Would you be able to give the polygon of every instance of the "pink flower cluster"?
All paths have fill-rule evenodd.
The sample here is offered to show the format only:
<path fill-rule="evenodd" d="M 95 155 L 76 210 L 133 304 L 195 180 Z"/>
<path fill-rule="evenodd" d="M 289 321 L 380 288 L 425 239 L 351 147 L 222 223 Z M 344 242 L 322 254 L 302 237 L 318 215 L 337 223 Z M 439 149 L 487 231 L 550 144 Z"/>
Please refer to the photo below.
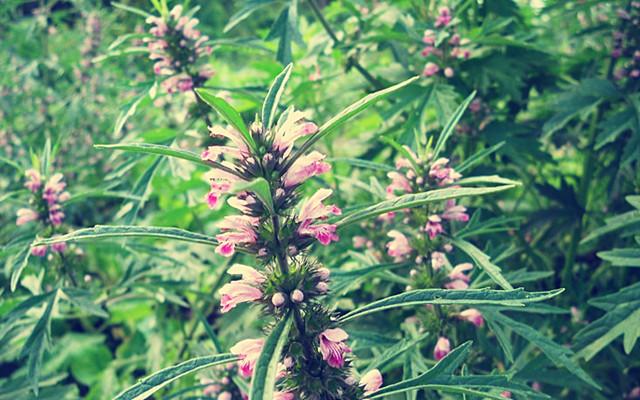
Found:
<path fill-rule="evenodd" d="M 20 226 L 35 221 L 40 221 L 55 228 L 61 225 L 65 216 L 61 204 L 70 198 L 69 193 L 65 191 L 66 184 L 63 180 L 63 175 L 59 173 L 53 174 L 45 183 L 39 172 L 34 169 L 30 169 L 24 172 L 27 178 L 24 186 L 33 194 L 33 203 L 36 209 L 30 208 L 22 208 L 17 211 L 16 225 Z M 32 247 L 31 251 L 32 255 L 41 257 L 45 256 L 48 248 L 46 245 Z M 51 246 L 52 251 L 62 253 L 66 248 L 66 243 L 56 243 Z"/>
<path fill-rule="evenodd" d="M 617 30 L 613 32 L 613 49 L 611 52 L 611 57 L 618 60 L 622 66 L 615 71 L 614 75 L 616 79 L 622 79 L 626 77 L 630 79 L 640 79 L 640 2 L 633 1 L 629 10 L 622 9 L 618 10 L 617 15 L 620 22 L 620 26 L 624 28 L 623 30 Z"/>
<path fill-rule="evenodd" d="M 387 173 L 390 182 L 386 189 L 387 198 L 392 199 L 401 194 L 416 192 L 438 187 L 451 186 L 462 176 L 450 166 L 448 158 L 440 158 L 432 162 L 426 172 L 416 170 L 416 165 L 422 165 L 421 160 L 411 149 L 405 146 L 406 154 L 412 159 L 400 158 L 395 162 L 397 170 Z M 430 240 L 434 240 L 441 234 L 445 232 L 444 221 L 454 221 L 467 222 L 469 217 L 464 206 L 456 204 L 455 200 L 449 200 L 444 203 L 443 210 L 437 213 L 433 212 L 427 216 L 427 220 L 421 231 L 425 232 Z M 386 244 L 387 252 L 397 262 L 407 259 L 412 253 L 413 249 L 409 239 L 400 231 L 393 229 L 388 234 L 393 240 Z M 395 213 L 390 213 L 384 217 L 387 222 L 391 222 L 395 218 Z"/>
<path fill-rule="evenodd" d="M 425 65 L 423 72 L 423 76 L 428 77 L 434 76 L 442 70 L 443 75 L 447 78 L 452 78 L 455 74 L 454 68 L 449 65 L 452 60 L 463 59 L 468 59 L 471 53 L 467 46 L 468 40 L 461 39 L 460 35 L 455 32 L 455 28 L 451 23 L 453 18 L 449 7 L 441 7 L 434 23 L 435 30 L 431 29 L 424 30 L 422 42 L 426 45 L 421 52 L 422 57 L 430 59 Z M 438 38 L 444 35 L 448 40 L 438 41 Z"/>
<path fill-rule="evenodd" d="M 332 167 L 324 161 L 325 156 L 316 151 L 300 155 L 291 162 L 293 146 L 297 139 L 314 134 L 318 129 L 315 124 L 306 120 L 304 113 L 289 108 L 272 130 L 265 131 L 260 123 L 254 123 L 251 127 L 251 133 L 258 146 L 267 150 L 262 154 L 256 154 L 242 134 L 234 129 L 226 129 L 219 127 L 210 127 L 211 136 L 228 140 L 228 144 L 211 146 L 202 152 L 201 158 L 211 163 L 213 169 L 206 175 L 211 185 L 205 199 L 210 209 L 219 208 L 223 197 L 231 192 L 237 184 L 260 177 L 270 180 L 272 176 L 277 176 L 271 195 L 274 206 L 281 211 L 288 211 L 291 217 L 287 219 L 294 237 L 286 238 L 290 253 L 294 255 L 309 244 L 308 238 L 314 238 L 324 246 L 338 240 L 336 225 L 326 222 L 330 216 L 340 215 L 341 210 L 334 205 L 322 204 L 333 192 L 328 189 L 321 189 L 300 205 L 298 213 L 291 212 L 295 203 L 295 189 L 310 178 L 325 173 Z M 216 236 L 220 243 L 216 250 L 218 254 L 228 257 L 234 254 L 238 246 L 263 258 L 272 255 L 267 239 L 259 235 L 261 225 L 270 221 L 260 220 L 268 206 L 252 191 L 243 191 L 228 199 L 228 204 L 243 214 L 226 217 L 219 225 L 221 233 Z"/>
<path fill-rule="evenodd" d="M 199 59 L 212 53 L 212 48 L 206 42 L 210 39 L 195 28 L 199 20 L 183 14 L 183 9 L 182 5 L 176 5 L 170 12 L 167 19 L 154 16 L 148 17 L 146 22 L 153 25 L 149 32 L 154 36 L 150 39 L 146 39 L 150 59 L 154 60 L 154 71 L 156 75 L 166 77 L 162 84 L 163 88 L 169 93 L 182 92 L 187 92 L 200 85 L 213 75 L 213 71 L 206 67 L 202 68 L 197 72 L 193 72 Z"/>
<path fill-rule="evenodd" d="M 342 328 L 332 328 L 324 330 L 317 336 L 318 350 L 329 366 L 333 368 L 343 368 L 345 364 L 345 356 L 352 351 L 346 343 L 349 336 Z M 239 357 L 238 366 L 240 375 L 247 378 L 252 376 L 257 361 L 264 346 L 264 339 L 246 339 L 239 342 L 230 349 L 231 352 Z M 383 380 L 382 376 L 379 370 L 373 369 L 361 377 L 359 384 L 363 389 L 365 395 L 370 394 L 376 391 L 382 386 Z M 293 365 L 293 361 L 289 356 L 279 366 L 277 377 L 282 378 L 287 377 L 287 370 Z M 293 393 L 289 392 L 276 392 L 274 399 L 295 399 Z"/>

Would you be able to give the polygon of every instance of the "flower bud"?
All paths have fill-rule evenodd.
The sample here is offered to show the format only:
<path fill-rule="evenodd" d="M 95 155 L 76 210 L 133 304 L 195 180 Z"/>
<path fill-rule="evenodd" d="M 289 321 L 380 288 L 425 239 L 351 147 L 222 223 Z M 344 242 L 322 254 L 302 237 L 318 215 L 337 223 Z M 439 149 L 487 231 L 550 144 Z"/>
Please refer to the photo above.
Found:
<path fill-rule="evenodd" d="M 297 303 L 301 303 L 304 299 L 304 295 L 303 292 L 298 289 L 295 289 L 291 294 L 291 298 L 293 302 Z"/>
<path fill-rule="evenodd" d="M 286 357 L 283 361 L 283 365 L 288 369 L 294 366 L 294 362 L 292 357 Z"/>
<path fill-rule="evenodd" d="M 424 179 L 422 177 L 418 177 L 416 180 L 416 182 L 418 185 L 422 185 L 424 183 Z"/>
<path fill-rule="evenodd" d="M 330 271 L 328 268 L 324 267 L 317 269 L 317 273 L 321 280 L 328 280 L 330 276 Z"/>
<path fill-rule="evenodd" d="M 450 78 L 452 78 L 454 75 L 454 71 L 451 67 L 447 67 L 446 69 L 445 67 L 444 73 L 445 77 Z"/>
<path fill-rule="evenodd" d="M 319 282 L 316 286 L 316 290 L 321 293 L 325 293 L 328 291 L 329 287 L 327 283 L 325 282 Z"/>
<path fill-rule="evenodd" d="M 289 246 L 288 247 L 288 251 L 289 255 L 294 256 L 298 253 L 298 250 L 296 246 L 291 245 Z"/>
<path fill-rule="evenodd" d="M 410 274 L 411 277 L 415 277 L 417 275 L 418 271 L 414 269 L 411 269 L 409 274 Z"/>
<path fill-rule="evenodd" d="M 423 257 L 421 256 L 417 256 L 415 259 L 415 263 L 417 264 L 421 264 L 423 261 Z"/>
<path fill-rule="evenodd" d="M 279 292 L 278 292 L 273 295 L 271 300 L 272 304 L 276 307 L 280 307 L 285 303 L 286 299 L 283 293 Z"/>

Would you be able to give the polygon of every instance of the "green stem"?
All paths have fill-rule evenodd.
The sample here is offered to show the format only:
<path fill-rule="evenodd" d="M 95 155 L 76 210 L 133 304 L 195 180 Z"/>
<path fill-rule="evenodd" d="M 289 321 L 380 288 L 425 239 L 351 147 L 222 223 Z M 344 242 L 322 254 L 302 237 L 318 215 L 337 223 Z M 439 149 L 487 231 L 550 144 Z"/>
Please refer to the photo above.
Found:
<path fill-rule="evenodd" d="M 335 47 L 341 43 L 336 34 L 327 21 L 322 13 L 322 12 L 314 0 L 310 0 L 308 1 L 314 13 L 325 30 L 332 40 Z M 376 90 L 380 90 L 384 87 L 381 82 L 368 72 L 359 62 L 355 57 L 351 57 L 350 61 L 353 66 Z"/>
<path fill-rule="evenodd" d="M 582 170 L 582 177 L 579 183 L 577 198 L 578 203 L 580 207 L 577 224 L 574 229 L 562 272 L 562 285 L 570 292 L 573 285 L 571 284 L 573 268 L 575 263 L 575 259 L 579 243 L 582 237 L 585 221 L 584 221 L 589 199 L 589 190 L 595 169 L 594 165 L 596 156 L 594 148 L 597 135 L 597 128 L 601 113 L 601 108 L 598 106 L 592 116 L 586 149 L 586 156 L 583 161 Z"/>

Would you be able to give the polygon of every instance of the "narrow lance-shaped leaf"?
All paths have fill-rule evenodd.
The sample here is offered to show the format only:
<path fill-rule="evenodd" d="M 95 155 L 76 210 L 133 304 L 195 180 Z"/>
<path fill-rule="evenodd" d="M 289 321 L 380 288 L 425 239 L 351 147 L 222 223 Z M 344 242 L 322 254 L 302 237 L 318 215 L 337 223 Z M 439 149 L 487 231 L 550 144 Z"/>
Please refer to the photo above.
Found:
<path fill-rule="evenodd" d="M 501 272 L 501 269 L 490 261 L 490 257 L 469 242 L 461 239 L 453 239 L 453 244 L 458 248 L 471 257 L 478 266 L 490 276 L 493 281 L 504 289 L 513 289 L 512 285 L 504 277 Z"/>
<path fill-rule="evenodd" d="M 93 147 L 100 149 L 106 149 L 119 150 L 137 153 L 160 155 L 178 158 L 196 163 L 204 166 L 211 167 L 211 164 L 201 159 L 200 156 L 192 152 L 162 145 L 145 143 L 122 143 L 118 144 L 98 144 Z"/>
<path fill-rule="evenodd" d="M 265 342 L 261 353 L 255 366 L 252 378 L 251 391 L 249 397 L 252 400 L 272 400 L 274 395 L 276 376 L 282 350 L 288 338 L 289 332 L 291 325 L 291 317 L 287 316 L 280 321 L 275 327 Z"/>
<path fill-rule="evenodd" d="M 471 102 L 475 96 L 476 92 L 474 91 L 460 104 L 448 121 L 443 130 L 439 135 L 433 150 L 433 154 L 432 158 L 436 160 L 438 156 L 443 149 L 447 141 L 453 132 L 460 119 Z"/>
<path fill-rule="evenodd" d="M 197 88 L 196 91 L 200 98 L 207 104 L 216 110 L 225 121 L 226 121 L 242 134 L 246 143 L 254 150 L 256 150 L 256 144 L 241 116 L 234 108 L 223 99 L 216 96 L 212 91 L 201 88 Z"/>
<path fill-rule="evenodd" d="M 23 346 L 20 357 L 28 356 L 27 366 L 28 368 L 28 376 L 31 382 L 34 393 L 38 395 L 38 385 L 40 369 L 45 350 L 49 347 L 51 338 L 50 327 L 53 308 L 56 302 L 59 290 L 55 290 L 52 294 L 43 313 L 33 329 L 29 337 Z"/>
<path fill-rule="evenodd" d="M 28 244 L 17 254 L 14 256 L 12 265 L 11 270 L 11 274 L 10 287 L 11 291 L 15 291 L 18 282 L 23 270 L 25 269 L 28 264 L 29 259 L 31 254 L 31 244 Z"/>
<path fill-rule="evenodd" d="M 214 245 L 219 244 L 214 237 L 177 228 L 169 227 L 158 227 L 150 226 L 146 227 L 140 226 L 118 226 L 98 225 L 94 227 L 76 230 L 67 234 L 44 239 L 36 239 L 33 245 L 47 245 L 55 243 L 74 241 L 88 241 L 106 238 L 141 237 L 150 237 L 179 240 L 183 241 Z"/>
<path fill-rule="evenodd" d="M 569 349 L 556 343 L 539 331 L 527 325 L 512 319 L 504 315 L 499 312 L 487 309 L 483 309 L 483 313 L 491 313 L 490 319 L 507 327 L 515 333 L 524 338 L 540 349 L 556 366 L 565 368 L 571 373 L 583 381 L 595 388 L 599 389 L 600 387 L 580 366 L 578 363 L 573 360 L 574 353 Z"/>
<path fill-rule="evenodd" d="M 540 292 L 527 292 L 520 288 L 519 289 L 509 290 L 472 289 L 462 290 L 432 289 L 413 290 L 376 301 L 352 311 L 338 319 L 343 322 L 391 308 L 428 304 L 447 305 L 498 305 L 510 307 L 523 307 L 528 303 L 543 301 L 556 296 L 564 291 L 564 289 L 558 289 Z"/>
<path fill-rule="evenodd" d="M 287 164 L 287 167 L 292 165 L 295 160 L 301 155 L 305 153 L 311 146 L 334 131 L 345 122 L 364 110 L 376 101 L 386 97 L 392 93 L 409 85 L 419 79 L 418 75 L 388 88 L 372 93 L 359 100 L 346 108 L 341 112 L 332 118 L 320 127 L 318 132 L 306 141 L 301 147 L 290 159 Z"/>
<path fill-rule="evenodd" d="M 267 95 L 264 100 L 262 107 L 262 121 L 265 131 L 271 128 L 275 119 L 275 117 L 280 99 L 285 89 L 287 83 L 290 77 L 293 65 L 290 62 L 275 79 L 270 87 Z"/>
<path fill-rule="evenodd" d="M 425 192 L 406 194 L 393 199 L 383 201 L 378 203 L 344 215 L 336 221 L 337 225 L 341 227 L 383 214 L 402 209 L 415 207 L 434 202 L 439 202 L 443 200 L 453 199 L 462 197 L 482 195 L 499 192 L 513 188 L 516 185 L 510 184 L 491 187 L 472 188 L 466 187 L 453 187 L 433 190 Z"/>
<path fill-rule="evenodd" d="M 141 380 L 135 385 L 122 392 L 113 399 L 115 400 L 143 400 L 148 398 L 156 392 L 168 384 L 186 375 L 208 367 L 229 363 L 237 360 L 239 358 L 232 354 L 222 354 L 196 358 L 189 360 L 174 366 L 163 369 Z"/>

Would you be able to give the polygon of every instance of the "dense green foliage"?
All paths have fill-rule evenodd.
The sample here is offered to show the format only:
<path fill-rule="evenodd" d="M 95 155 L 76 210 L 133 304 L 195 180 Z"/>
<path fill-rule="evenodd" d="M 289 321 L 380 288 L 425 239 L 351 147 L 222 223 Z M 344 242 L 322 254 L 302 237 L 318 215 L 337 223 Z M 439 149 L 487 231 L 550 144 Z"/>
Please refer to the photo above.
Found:
<path fill-rule="evenodd" d="M 84 0 L 7 0 L 0 3 L 0 257 L 0 399 L 72 399 L 217 398 L 222 400 L 305 399 L 629 399 L 640 398 L 640 117 L 640 1 L 401 0 L 397 1 L 339 0 L 125 0 L 113 3 Z M 250 367 L 241 342 L 263 337 Z M 368 386 L 373 371 L 379 371 L 384 383 Z M 251 300 L 234 300 L 241 285 Z M 327 355 L 329 345 L 341 354 L 335 359 Z"/>

